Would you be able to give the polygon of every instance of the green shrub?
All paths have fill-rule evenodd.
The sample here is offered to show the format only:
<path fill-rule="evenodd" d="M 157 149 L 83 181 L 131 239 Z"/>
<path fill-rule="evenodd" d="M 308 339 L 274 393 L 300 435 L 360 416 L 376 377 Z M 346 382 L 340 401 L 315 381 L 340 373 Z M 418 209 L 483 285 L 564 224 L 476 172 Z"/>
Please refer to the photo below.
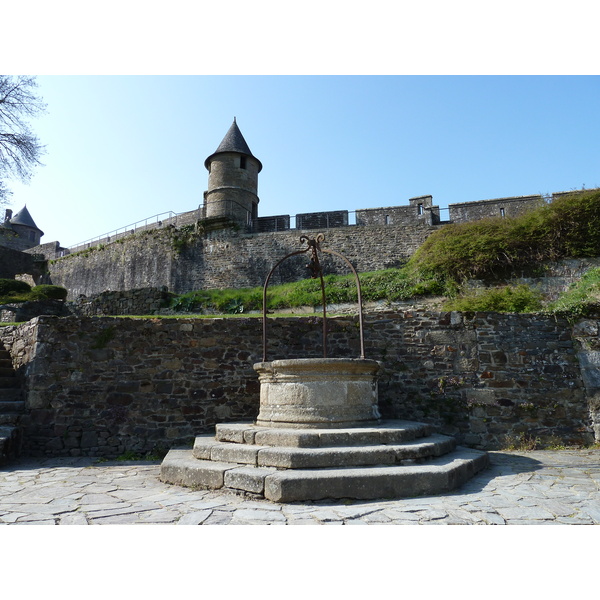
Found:
<path fill-rule="evenodd" d="M 31 286 L 25 282 L 19 280 L 11 279 L 0 279 L 0 296 L 7 296 L 12 294 L 17 295 L 26 294 L 31 291 Z"/>
<path fill-rule="evenodd" d="M 30 300 L 43 300 L 48 299 L 65 300 L 68 294 L 68 290 L 60 286 L 43 284 L 34 287 L 31 291 L 30 296 Z"/>
<path fill-rule="evenodd" d="M 489 218 L 467 223 L 446 225 L 432 234 L 415 253 L 408 263 L 407 272 L 411 277 L 425 280 L 437 278 L 445 284 L 450 281 L 462 282 L 468 279 L 490 279 L 507 276 L 511 273 L 530 270 L 541 261 L 571 257 L 600 256 L 600 192 L 596 191 L 585 194 L 575 194 L 565 196 L 515 218 Z"/>

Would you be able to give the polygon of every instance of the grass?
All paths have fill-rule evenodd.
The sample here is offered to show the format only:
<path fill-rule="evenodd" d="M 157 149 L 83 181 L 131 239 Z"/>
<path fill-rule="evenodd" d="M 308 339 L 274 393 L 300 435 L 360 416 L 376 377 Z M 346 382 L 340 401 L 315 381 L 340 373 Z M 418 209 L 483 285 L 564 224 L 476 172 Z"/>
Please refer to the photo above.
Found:
<path fill-rule="evenodd" d="M 549 304 L 547 308 L 548 312 L 574 319 L 600 315 L 600 268 L 595 268 L 590 270 L 582 276 L 581 280 L 574 284 L 554 302 Z"/>
<path fill-rule="evenodd" d="M 543 296 L 540 292 L 526 285 L 522 284 L 515 286 L 509 285 L 480 289 L 450 300 L 443 304 L 443 310 L 449 310 L 467 312 L 492 312 L 515 313 L 534 313 L 540 311 L 543 307 Z"/>
<path fill-rule="evenodd" d="M 205 290 L 187 293 L 175 298 L 171 305 L 174 310 L 194 312 L 211 311 L 226 314 L 246 314 L 251 311 L 262 311 L 263 287 L 251 288 L 216 290 Z M 420 281 L 410 277 L 404 269 L 388 269 L 359 274 L 363 301 L 386 301 L 390 302 L 431 295 L 444 290 L 434 281 Z M 270 286 L 267 291 L 267 307 L 268 311 L 290 309 L 308 306 L 317 307 L 322 305 L 322 293 L 319 279 L 306 279 L 296 282 Z M 357 303 L 358 297 L 354 275 L 326 275 L 324 279 L 326 304 Z"/>

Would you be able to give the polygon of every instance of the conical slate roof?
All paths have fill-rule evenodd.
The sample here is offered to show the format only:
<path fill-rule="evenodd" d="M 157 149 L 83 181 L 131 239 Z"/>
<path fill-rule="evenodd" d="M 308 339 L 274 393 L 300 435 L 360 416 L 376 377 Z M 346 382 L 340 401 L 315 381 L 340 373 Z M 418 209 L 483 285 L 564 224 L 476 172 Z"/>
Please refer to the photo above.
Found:
<path fill-rule="evenodd" d="M 13 216 L 10 220 L 10 224 L 15 225 L 21 225 L 33 228 L 41 232 L 33 220 L 26 206 Z"/>
<path fill-rule="evenodd" d="M 259 173 L 262 168 L 262 164 L 260 162 L 251 152 L 238 126 L 234 116 L 234 121 L 215 152 L 206 159 L 204 164 L 207 169 L 212 158 L 217 154 L 227 152 L 234 152 L 252 157 L 259 162 Z"/>

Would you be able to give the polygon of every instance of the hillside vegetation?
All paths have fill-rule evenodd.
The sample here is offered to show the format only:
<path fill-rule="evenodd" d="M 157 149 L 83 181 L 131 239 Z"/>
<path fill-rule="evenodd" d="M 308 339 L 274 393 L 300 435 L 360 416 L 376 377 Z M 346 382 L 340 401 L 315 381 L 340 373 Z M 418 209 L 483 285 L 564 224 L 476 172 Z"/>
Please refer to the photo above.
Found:
<path fill-rule="evenodd" d="M 515 276 L 543 276 L 542 262 L 568 258 L 600 256 L 600 190 L 595 190 L 589 193 L 565 196 L 516 218 L 489 218 L 470 223 L 446 225 L 432 234 L 403 268 L 359 274 L 364 301 L 401 301 L 432 296 L 443 296 L 449 299 L 443 307 L 448 310 L 514 312 L 535 312 L 543 310 L 571 314 L 587 314 L 598 310 L 598 292 L 600 269 L 593 270 L 558 302 L 545 306 L 542 293 L 523 284 L 492 286 L 493 282 Z M 176 298 L 173 307 L 178 310 L 213 310 L 225 313 L 239 313 L 262 309 L 262 288 L 192 292 Z M 320 281 L 309 279 L 300 282 L 268 287 L 268 310 L 321 305 Z M 353 276 L 329 276 L 325 277 L 327 303 L 352 303 L 358 300 Z M 462 292 L 465 282 L 471 279 L 485 280 L 489 286 L 477 292 Z"/>

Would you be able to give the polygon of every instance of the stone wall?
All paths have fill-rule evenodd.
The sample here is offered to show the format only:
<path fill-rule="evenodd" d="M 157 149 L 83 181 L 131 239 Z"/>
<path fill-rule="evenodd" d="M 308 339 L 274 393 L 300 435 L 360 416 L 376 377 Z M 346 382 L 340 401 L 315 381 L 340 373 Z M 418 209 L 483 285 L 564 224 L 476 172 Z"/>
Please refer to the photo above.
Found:
<path fill-rule="evenodd" d="M 436 225 L 440 223 L 440 214 L 439 207 L 432 204 L 432 196 L 422 196 L 409 199 L 409 206 L 395 206 L 383 208 L 367 209 L 356 210 L 356 221 L 357 225 L 372 225 L 385 226 L 389 225 L 402 226 L 414 226 L 415 224 Z"/>
<path fill-rule="evenodd" d="M 211 231 L 179 230 L 168 228 L 129 236 L 111 244 L 99 246 L 49 262 L 49 274 L 44 282 L 62 286 L 69 290 L 69 301 L 81 295 L 89 296 L 109 290 L 124 290 L 148 287 L 167 287 L 171 292 L 180 293 L 203 289 L 230 288 L 262 286 L 268 273 L 277 262 L 289 253 L 307 247 L 299 242 L 302 234 L 315 235 L 319 231 L 297 230 L 252 234 L 248 234 L 230 229 Z M 411 226 L 394 226 L 345 227 L 327 230 L 325 247 L 330 247 L 345 255 L 359 272 L 396 267 L 403 265 L 435 228 L 423 225 Z M 301 279 L 307 276 L 305 255 L 284 263 L 274 275 L 273 284 Z M 349 268 L 341 261 L 327 257 L 323 260 L 324 272 L 347 274 Z"/>
<path fill-rule="evenodd" d="M 25 453 L 35 455 L 93 455 L 116 456 L 126 451 L 146 452 L 190 443 L 195 435 L 211 430 L 217 422 L 252 420 L 258 413 L 259 389 L 252 365 L 262 359 L 262 325 L 260 319 L 134 319 L 41 317 L 22 325 L 0 328 L 0 339 L 13 355 L 13 361 L 25 383 L 29 414 L 23 418 Z M 385 418 L 404 418 L 431 422 L 441 432 L 456 436 L 460 443 L 488 449 L 500 447 L 508 437 L 554 438 L 565 443 L 591 442 L 599 433 L 597 400 L 600 396 L 598 322 L 591 322 L 577 334 L 586 338 L 587 348 L 581 348 L 566 321 L 535 316 L 483 313 L 467 318 L 458 313 L 441 313 L 418 310 L 365 315 L 365 356 L 383 362 L 379 390 L 380 408 Z M 268 320 L 268 359 L 320 356 L 322 351 L 320 317 Z M 356 316 L 329 318 L 329 357 L 359 356 L 359 339 Z"/>
<path fill-rule="evenodd" d="M 86 250 L 71 254 L 59 259 L 48 261 L 48 273 L 42 282 L 65 287 L 69 292 L 68 299 L 73 300 L 82 295 L 89 296 L 106 291 L 123 290 L 168 286 L 170 282 L 171 265 L 173 256 L 172 235 L 174 228 L 164 230 L 156 229 L 128 236 L 110 244 L 94 246 Z"/>
<path fill-rule="evenodd" d="M 30 274 L 36 272 L 34 258 L 35 257 L 30 254 L 6 247 L 0 245 L 0 278 L 14 279 L 16 275 L 25 273 Z"/>
<path fill-rule="evenodd" d="M 488 217 L 516 217 L 528 211 L 543 205 L 544 201 L 541 195 L 532 196 L 514 197 L 462 203 L 449 204 L 449 218 L 452 223 L 462 223 L 477 220 Z"/>
<path fill-rule="evenodd" d="M 81 316 L 130 315 L 154 315 L 165 309 L 169 302 L 170 295 L 165 289 L 149 288 L 121 291 L 108 291 L 88 297 L 82 295 L 66 305 L 70 314 Z"/>

